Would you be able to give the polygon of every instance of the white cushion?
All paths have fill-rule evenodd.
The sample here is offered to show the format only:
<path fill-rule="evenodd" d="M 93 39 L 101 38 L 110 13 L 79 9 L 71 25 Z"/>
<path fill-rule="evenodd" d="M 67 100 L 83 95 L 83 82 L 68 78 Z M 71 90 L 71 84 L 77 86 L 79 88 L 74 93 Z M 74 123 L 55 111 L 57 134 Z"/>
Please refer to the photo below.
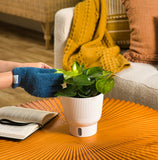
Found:
<path fill-rule="evenodd" d="M 59 10 L 55 15 L 55 19 L 54 34 L 54 67 L 57 68 L 62 68 L 62 62 L 64 50 L 66 43 L 70 30 L 73 17 L 74 7 L 70 7 L 72 8 L 67 8 Z"/>
<path fill-rule="evenodd" d="M 139 82 L 145 82 L 143 81 L 152 75 L 156 73 L 157 73 L 157 69 L 156 66 L 155 66 L 148 64 L 142 63 L 138 63 L 130 62 L 131 65 L 132 66 L 116 74 L 118 76 L 127 80 L 129 80 Z"/>
<path fill-rule="evenodd" d="M 157 66 L 150 65 L 150 64 L 141 63 L 137 63 L 129 62 L 131 63 L 131 67 L 124 70 L 116 74 L 115 79 L 115 85 L 111 92 L 110 92 L 106 95 L 105 96 L 112 98 L 124 100 L 142 104 L 143 105 L 151 107 L 158 110 L 158 85 L 156 84 L 156 80 L 158 83 L 158 73 Z"/>
<path fill-rule="evenodd" d="M 150 76 L 146 79 L 145 78 L 144 84 L 148 87 L 152 88 L 154 92 L 157 92 L 158 90 L 158 73 L 154 74 Z"/>

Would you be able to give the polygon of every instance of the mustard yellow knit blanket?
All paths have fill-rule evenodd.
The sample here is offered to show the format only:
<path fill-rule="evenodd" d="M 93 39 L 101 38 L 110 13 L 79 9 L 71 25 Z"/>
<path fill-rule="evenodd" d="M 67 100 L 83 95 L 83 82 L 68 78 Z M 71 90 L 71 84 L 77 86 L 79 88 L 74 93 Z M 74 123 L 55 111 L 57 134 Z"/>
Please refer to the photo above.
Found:
<path fill-rule="evenodd" d="M 86 68 L 97 66 L 99 66 L 106 70 L 116 73 L 130 66 L 130 64 L 120 53 L 120 48 L 116 45 L 108 32 L 106 28 L 106 20 L 107 16 L 106 11 L 106 0 L 86 0 L 77 4 L 74 10 L 74 16 L 72 25 L 71 29 L 66 45 L 64 52 L 63 61 L 63 68 L 66 70 L 70 70 L 71 66 L 75 60 L 81 64 L 84 63 Z"/>

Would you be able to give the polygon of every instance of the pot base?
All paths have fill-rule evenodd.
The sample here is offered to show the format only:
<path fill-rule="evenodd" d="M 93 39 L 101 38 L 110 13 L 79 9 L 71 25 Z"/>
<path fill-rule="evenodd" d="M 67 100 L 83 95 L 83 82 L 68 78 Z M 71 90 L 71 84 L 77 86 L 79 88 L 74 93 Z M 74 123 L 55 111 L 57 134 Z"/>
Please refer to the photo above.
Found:
<path fill-rule="evenodd" d="M 96 134 L 97 130 L 97 122 L 96 124 L 86 127 L 79 127 L 73 126 L 69 126 L 69 130 L 70 132 L 73 136 L 82 137 L 88 137 L 93 135 Z"/>

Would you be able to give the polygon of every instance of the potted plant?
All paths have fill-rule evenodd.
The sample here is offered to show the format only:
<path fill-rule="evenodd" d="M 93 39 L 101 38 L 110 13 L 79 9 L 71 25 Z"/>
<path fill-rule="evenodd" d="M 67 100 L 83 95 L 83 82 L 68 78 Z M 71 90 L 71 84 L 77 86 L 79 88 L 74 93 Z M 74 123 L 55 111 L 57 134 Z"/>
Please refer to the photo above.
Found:
<path fill-rule="evenodd" d="M 101 117 L 103 101 L 104 94 L 106 94 L 112 89 L 114 85 L 114 81 L 113 77 L 114 75 L 112 72 L 103 70 L 101 67 L 93 67 L 86 69 L 85 70 L 84 64 L 79 64 L 78 62 L 74 62 L 74 63 L 71 67 L 71 71 L 66 71 L 62 69 L 57 69 L 57 73 L 63 73 L 65 87 L 59 91 L 56 95 L 57 96 L 61 96 L 62 98 L 62 103 L 64 111 L 64 115 L 69 125 L 69 130 L 72 135 L 80 137 L 87 137 L 93 135 L 97 132 L 97 123 Z"/>

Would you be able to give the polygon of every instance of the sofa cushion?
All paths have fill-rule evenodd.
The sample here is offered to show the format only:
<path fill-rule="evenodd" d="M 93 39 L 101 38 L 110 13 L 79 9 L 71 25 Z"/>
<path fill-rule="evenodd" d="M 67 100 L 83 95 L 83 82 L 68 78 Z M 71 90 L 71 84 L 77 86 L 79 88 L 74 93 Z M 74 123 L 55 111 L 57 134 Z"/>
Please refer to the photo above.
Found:
<path fill-rule="evenodd" d="M 158 84 L 157 86 L 158 78 L 158 69 L 157 71 L 158 66 L 154 66 L 149 64 L 141 63 L 137 63 L 131 62 L 131 67 L 124 70 L 118 73 L 114 76 L 115 80 L 115 85 L 113 89 L 107 94 L 106 93 L 105 97 L 109 97 L 111 98 L 124 100 L 142 104 L 158 110 Z M 62 68 L 62 60 L 67 37 L 68 37 L 71 26 L 71 24 L 73 17 L 73 8 L 66 8 L 68 9 L 63 9 L 57 12 L 55 17 L 55 21 L 54 46 L 54 56 L 55 56 L 54 60 L 55 68 Z M 121 50 L 126 53 L 126 49 L 125 51 Z"/>
<path fill-rule="evenodd" d="M 157 25 L 158 21 L 156 21 L 156 17 L 158 16 L 158 0 L 131 0 L 122 0 L 122 2 L 125 6 L 127 13 L 128 18 L 131 32 L 130 37 L 130 50 L 124 55 L 129 61 L 138 62 L 149 63 L 154 64 L 158 64 L 158 50 L 157 43 L 158 29 Z"/>
<path fill-rule="evenodd" d="M 106 0 L 107 6 L 107 28 L 109 32 L 116 44 L 120 46 L 120 48 L 129 48 L 130 38 L 130 33 L 128 20 L 126 12 L 124 7 L 121 3 L 121 0 Z"/>
<path fill-rule="evenodd" d="M 158 110 L 158 84 L 157 86 L 158 78 L 158 66 L 149 64 L 141 63 L 137 63 L 131 62 L 131 67 L 124 70 L 116 74 L 115 79 L 115 85 L 111 92 L 110 92 L 106 95 L 105 96 L 112 98 L 124 100 L 128 100 L 132 102 L 139 103 L 153 108 Z"/>
<path fill-rule="evenodd" d="M 158 91 L 158 73 L 156 73 L 154 74 L 149 76 L 144 82 L 144 84 L 148 87 L 153 88 L 153 92 Z"/>
<path fill-rule="evenodd" d="M 131 62 L 131 67 L 120 72 L 115 75 L 119 76 L 121 78 L 132 81 L 139 82 L 143 83 L 144 81 L 153 75 L 157 74 L 158 72 L 156 66 L 154 66 L 150 64 L 141 63 L 137 63 Z"/>

